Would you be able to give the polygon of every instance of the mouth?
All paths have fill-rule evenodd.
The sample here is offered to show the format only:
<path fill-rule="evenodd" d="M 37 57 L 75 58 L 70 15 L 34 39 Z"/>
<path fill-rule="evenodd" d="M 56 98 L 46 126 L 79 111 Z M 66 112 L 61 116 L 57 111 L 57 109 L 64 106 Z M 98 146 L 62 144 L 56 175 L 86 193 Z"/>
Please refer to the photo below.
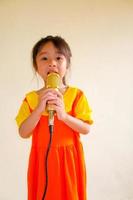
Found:
<path fill-rule="evenodd" d="M 47 75 L 51 73 L 55 73 L 58 74 L 58 72 L 54 71 L 49 71 L 47 74 Z"/>

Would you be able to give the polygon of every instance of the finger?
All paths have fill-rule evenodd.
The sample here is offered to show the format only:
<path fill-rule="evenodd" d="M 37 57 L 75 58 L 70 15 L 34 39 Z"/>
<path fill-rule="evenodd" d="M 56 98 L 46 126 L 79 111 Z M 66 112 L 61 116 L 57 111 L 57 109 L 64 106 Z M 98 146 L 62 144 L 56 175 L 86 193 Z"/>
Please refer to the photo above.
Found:
<path fill-rule="evenodd" d="M 56 96 L 62 99 L 63 97 L 62 93 L 58 90 L 53 89 L 52 92 L 53 94 L 58 95 Z"/>
<path fill-rule="evenodd" d="M 64 104 L 63 106 L 62 102 L 55 100 L 52 100 L 48 101 L 48 104 L 53 106 L 54 105 L 58 106 L 56 107 L 64 108 Z"/>
<path fill-rule="evenodd" d="M 54 100 L 58 97 L 56 97 L 51 94 L 47 95 L 45 95 L 40 97 L 39 100 L 41 103 L 42 101 L 47 102 L 49 100 Z"/>
<path fill-rule="evenodd" d="M 59 108 L 57 105 L 52 105 L 52 109 L 56 111 L 57 112 Z"/>
<path fill-rule="evenodd" d="M 51 92 L 49 92 L 42 94 L 40 97 L 40 98 L 51 97 L 57 98 L 57 95 L 56 95 Z"/>
<path fill-rule="evenodd" d="M 59 105 L 59 102 L 56 100 L 48 100 L 47 104 L 48 102 L 48 104 Z"/>
<path fill-rule="evenodd" d="M 61 92 L 59 90 L 51 89 L 45 89 L 47 90 L 43 90 L 39 96 L 42 97 L 48 95 L 52 95 L 56 97 L 58 97 L 63 100 L 63 96 Z"/>
<path fill-rule="evenodd" d="M 63 99 L 63 97 L 62 93 L 58 90 L 57 92 L 57 96 L 61 99 Z"/>
<path fill-rule="evenodd" d="M 44 89 L 40 92 L 40 96 L 44 95 L 48 93 L 55 93 L 54 90 L 55 89 L 49 88 L 48 89 Z"/>

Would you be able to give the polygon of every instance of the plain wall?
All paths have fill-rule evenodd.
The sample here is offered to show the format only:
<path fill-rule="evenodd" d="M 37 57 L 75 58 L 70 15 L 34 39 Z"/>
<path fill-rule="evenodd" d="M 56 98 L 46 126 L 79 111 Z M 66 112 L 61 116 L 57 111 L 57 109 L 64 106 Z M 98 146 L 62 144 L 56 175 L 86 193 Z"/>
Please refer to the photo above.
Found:
<path fill-rule="evenodd" d="M 39 88 L 41 84 L 34 76 L 31 63 L 31 50 L 35 42 L 46 35 L 59 35 L 65 38 L 69 44 L 73 53 L 71 74 L 69 77 L 69 83 L 82 89 L 85 93 L 93 110 L 94 124 L 91 129 L 91 133 L 82 137 L 82 141 L 84 146 L 87 174 L 87 186 L 88 200 L 133 200 L 133 127 L 132 123 L 133 103 L 133 39 L 133 0 L 68 0 L 64 1 L 58 0 L 53 1 L 37 0 L 0 0 L 0 100 L 0 164 L 0 200 L 27 200 L 27 195 L 26 176 L 31 140 L 25 140 L 19 137 L 17 131 L 17 127 L 14 120 L 25 93 L 33 89 Z"/>

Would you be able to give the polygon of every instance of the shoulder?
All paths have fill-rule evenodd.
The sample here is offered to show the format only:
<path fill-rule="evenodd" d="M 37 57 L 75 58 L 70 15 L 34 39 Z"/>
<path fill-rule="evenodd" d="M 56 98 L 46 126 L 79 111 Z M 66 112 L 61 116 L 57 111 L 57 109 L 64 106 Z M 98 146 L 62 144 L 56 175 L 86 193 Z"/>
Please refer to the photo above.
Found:
<path fill-rule="evenodd" d="M 67 90 L 64 95 L 64 99 L 66 103 L 67 102 L 69 105 L 71 101 L 72 105 L 73 104 L 78 102 L 79 100 L 80 99 L 84 96 L 83 91 L 77 87 L 73 86 L 69 86 Z"/>
<path fill-rule="evenodd" d="M 77 95 L 80 96 L 84 94 L 83 90 L 77 87 L 73 86 L 69 86 L 69 90 L 71 94 L 72 93 L 76 95 L 77 97 Z"/>
<path fill-rule="evenodd" d="M 83 92 L 82 89 L 78 88 L 79 87 L 69 85 L 68 87 L 69 87 L 71 91 Z"/>
<path fill-rule="evenodd" d="M 38 102 L 38 95 L 37 91 L 33 90 L 28 92 L 25 94 L 24 102 L 28 103 L 28 105 L 29 105 L 31 109 L 33 109 L 37 106 Z"/>
<path fill-rule="evenodd" d="M 25 98 L 33 98 L 38 95 L 38 92 L 34 90 L 30 91 L 25 94 Z"/>

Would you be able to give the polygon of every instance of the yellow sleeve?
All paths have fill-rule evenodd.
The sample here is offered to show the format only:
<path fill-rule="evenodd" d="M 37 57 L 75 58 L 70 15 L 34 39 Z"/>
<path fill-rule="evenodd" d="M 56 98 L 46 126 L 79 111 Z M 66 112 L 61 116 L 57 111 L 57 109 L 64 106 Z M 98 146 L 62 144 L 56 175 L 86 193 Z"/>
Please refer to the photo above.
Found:
<path fill-rule="evenodd" d="M 81 90 L 77 96 L 77 99 L 75 104 L 74 107 L 74 111 L 75 117 L 84 121 L 90 124 L 94 123 L 93 122 L 92 117 L 92 111 L 90 107 L 86 97 Z"/>
<path fill-rule="evenodd" d="M 30 109 L 28 104 L 27 101 L 24 100 L 22 103 L 22 104 L 17 115 L 15 119 L 18 126 L 19 128 L 21 124 L 27 117 L 28 119 L 28 117 L 30 114 Z"/>

